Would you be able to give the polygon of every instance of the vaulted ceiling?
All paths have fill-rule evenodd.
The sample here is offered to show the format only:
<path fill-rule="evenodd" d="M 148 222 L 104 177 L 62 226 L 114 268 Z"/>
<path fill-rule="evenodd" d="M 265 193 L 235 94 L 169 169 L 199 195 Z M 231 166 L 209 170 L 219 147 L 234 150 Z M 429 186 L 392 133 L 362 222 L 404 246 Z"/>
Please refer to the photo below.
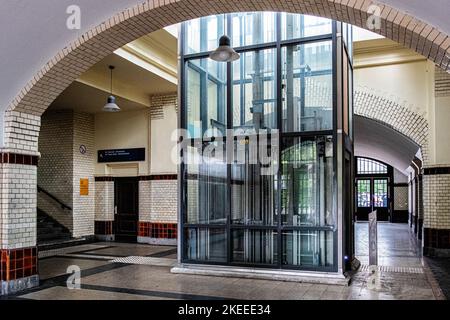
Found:
<path fill-rule="evenodd" d="M 367 157 L 382 161 L 389 164 L 400 171 L 406 174 L 411 162 L 419 150 L 419 146 L 411 140 L 393 129 L 374 120 L 359 116 L 354 116 L 355 144 L 355 156 Z"/>

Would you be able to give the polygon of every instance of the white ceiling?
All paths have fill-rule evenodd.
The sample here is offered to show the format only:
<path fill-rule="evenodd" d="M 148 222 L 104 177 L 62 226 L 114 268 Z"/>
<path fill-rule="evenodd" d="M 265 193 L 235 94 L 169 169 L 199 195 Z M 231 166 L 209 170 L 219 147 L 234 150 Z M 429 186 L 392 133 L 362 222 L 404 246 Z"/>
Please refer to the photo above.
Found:
<path fill-rule="evenodd" d="M 100 89 L 75 81 L 54 101 L 48 110 L 65 110 L 69 109 L 79 111 L 77 112 L 97 113 L 102 112 L 102 108 L 106 103 L 109 93 Z M 122 111 L 128 111 L 142 109 L 146 108 L 148 106 L 143 105 L 116 95 L 116 103 L 118 104 Z"/>
<path fill-rule="evenodd" d="M 142 51 L 140 58 L 127 51 L 124 57 L 114 53 L 102 60 L 86 72 L 76 81 L 69 86 L 50 106 L 49 110 L 62 109 L 70 109 L 82 112 L 96 113 L 101 111 L 110 92 L 110 71 L 109 66 L 114 66 L 113 75 L 113 94 L 118 99 L 118 103 L 122 110 L 134 110 L 150 106 L 150 96 L 177 92 L 176 82 L 170 81 L 165 77 L 167 73 L 158 67 L 163 66 L 175 75 L 172 77 L 176 80 L 177 56 L 177 39 L 164 30 L 160 30 L 131 43 Z M 128 51 L 133 49 L 124 48 Z"/>
<path fill-rule="evenodd" d="M 355 155 L 360 156 L 367 157 L 382 161 L 405 173 L 413 160 L 419 149 L 418 145 L 408 138 L 389 127 L 378 122 L 367 118 L 354 115 Z"/>

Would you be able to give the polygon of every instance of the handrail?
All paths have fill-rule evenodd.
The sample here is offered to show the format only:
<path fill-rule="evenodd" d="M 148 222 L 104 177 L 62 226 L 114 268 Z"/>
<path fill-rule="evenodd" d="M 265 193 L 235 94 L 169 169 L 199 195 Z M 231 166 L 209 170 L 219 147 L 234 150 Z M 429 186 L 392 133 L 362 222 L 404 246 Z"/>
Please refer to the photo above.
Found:
<path fill-rule="evenodd" d="M 63 209 L 67 209 L 71 211 L 73 210 L 72 208 L 64 203 L 55 196 L 38 185 L 37 188 L 38 192 L 41 192 L 45 194 L 59 204 Z"/>

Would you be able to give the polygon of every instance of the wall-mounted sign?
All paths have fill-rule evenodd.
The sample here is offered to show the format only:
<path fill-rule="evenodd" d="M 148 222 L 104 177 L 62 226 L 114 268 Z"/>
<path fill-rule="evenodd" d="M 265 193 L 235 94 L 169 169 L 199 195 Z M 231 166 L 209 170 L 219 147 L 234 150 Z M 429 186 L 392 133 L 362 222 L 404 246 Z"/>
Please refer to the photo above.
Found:
<path fill-rule="evenodd" d="M 81 154 L 86 154 L 87 150 L 87 147 L 84 145 L 80 145 L 79 150 Z"/>
<path fill-rule="evenodd" d="M 145 148 L 135 148 L 131 149 L 123 149 L 101 150 L 98 151 L 98 163 L 119 162 L 143 161 L 145 161 Z"/>
<path fill-rule="evenodd" d="M 83 179 L 80 179 L 80 195 L 83 196 L 88 196 L 89 194 L 89 179 L 85 178 L 81 178 Z"/>

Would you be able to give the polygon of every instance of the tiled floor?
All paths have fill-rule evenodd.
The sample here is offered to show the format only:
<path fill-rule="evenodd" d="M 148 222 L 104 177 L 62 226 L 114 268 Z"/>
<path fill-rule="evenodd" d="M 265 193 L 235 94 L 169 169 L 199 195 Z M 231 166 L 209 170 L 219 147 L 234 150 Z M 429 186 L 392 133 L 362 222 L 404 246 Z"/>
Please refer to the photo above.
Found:
<path fill-rule="evenodd" d="M 426 261 L 441 289 L 443 294 L 447 300 L 450 300 L 450 258 L 425 258 Z"/>
<path fill-rule="evenodd" d="M 293 300 L 320 299 L 342 300 L 347 299 L 436 299 L 429 272 L 407 272 L 408 267 L 419 271 L 423 270 L 421 257 L 417 255 L 418 251 L 406 225 L 379 224 L 379 261 L 381 265 L 393 267 L 405 267 L 402 272 L 392 272 L 393 268 L 384 268 L 378 275 L 379 281 L 371 281 L 371 274 L 367 268 L 363 268 L 355 274 L 351 285 L 347 287 L 341 286 L 245 279 L 184 275 L 170 273 L 170 266 L 176 262 L 176 247 L 113 243 L 98 243 L 41 253 L 40 268 L 41 286 L 11 298 L 32 299 L 88 299 L 92 300 L 113 299 L 285 299 Z M 367 223 L 358 223 L 356 227 L 356 253 L 363 264 L 367 264 Z M 66 272 L 67 268 L 74 265 L 79 266 L 82 271 L 81 289 L 69 290 L 66 284 L 68 276 Z"/>

